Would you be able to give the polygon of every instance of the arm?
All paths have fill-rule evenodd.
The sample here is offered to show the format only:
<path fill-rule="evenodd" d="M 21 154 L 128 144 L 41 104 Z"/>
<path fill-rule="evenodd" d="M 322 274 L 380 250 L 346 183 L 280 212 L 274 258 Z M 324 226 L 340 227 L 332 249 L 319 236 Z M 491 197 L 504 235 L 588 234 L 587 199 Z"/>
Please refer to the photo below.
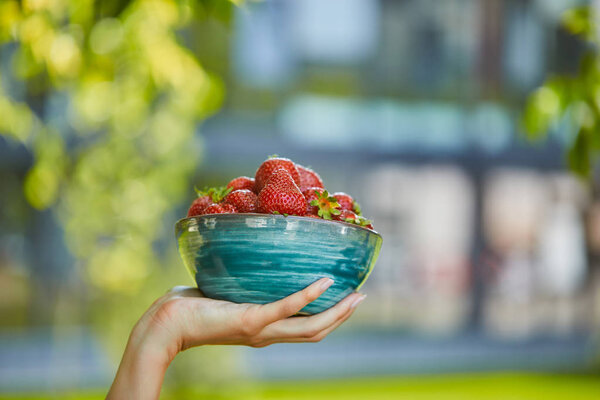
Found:
<path fill-rule="evenodd" d="M 209 344 L 233 344 L 260 347 L 282 342 L 318 342 L 346 320 L 365 296 L 358 293 L 351 294 L 331 309 L 312 316 L 289 318 L 318 297 L 334 282 L 330 279 L 323 278 L 304 289 L 279 301 L 265 305 L 249 304 L 238 304 L 201 297 L 199 289 L 177 287 L 156 301 L 146 312 L 132 330 L 121 362 L 107 399 L 158 399 L 164 376 L 168 366 L 178 353 L 192 347 Z"/>

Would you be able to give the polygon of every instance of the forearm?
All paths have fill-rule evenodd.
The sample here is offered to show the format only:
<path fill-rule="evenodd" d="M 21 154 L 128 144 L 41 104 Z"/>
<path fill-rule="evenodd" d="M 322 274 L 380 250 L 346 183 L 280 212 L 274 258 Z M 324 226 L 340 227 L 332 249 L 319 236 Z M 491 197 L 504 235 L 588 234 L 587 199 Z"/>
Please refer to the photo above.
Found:
<path fill-rule="evenodd" d="M 173 357 L 165 350 L 167 347 L 160 343 L 151 335 L 144 336 L 134 329 L 127 345 L 113 383 L 107 396 L 108 400 L 126 399 L 143 400 L 158 399 L 165 373 Z"/>

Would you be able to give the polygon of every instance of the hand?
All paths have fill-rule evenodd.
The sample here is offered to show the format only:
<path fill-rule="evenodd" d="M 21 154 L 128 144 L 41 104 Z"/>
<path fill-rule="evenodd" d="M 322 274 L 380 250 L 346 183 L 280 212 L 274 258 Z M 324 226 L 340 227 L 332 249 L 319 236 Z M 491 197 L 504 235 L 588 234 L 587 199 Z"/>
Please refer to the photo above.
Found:
<path fill-rule="evenodd" d="M 328 278 L 323 278 L 304 289 L 281 300 L 266 305 L 240 304 L 204 298 L 197 288 L 176 287 L 153 303 L 133 329 L 120 366 L 107 398 L 150 399 L 158 398 L 166 369 L 177 353 L 192 347 L 207 344 L 233 344 L 263 347 L 273 343 L 290 342 L 316 342 L 321 340 L 348 318 L 365 296 L 358 293 L 353 293 L 328 310 L 316 315 L 288 318 L 296 314 L 305 306 L 320 296 L 334 282 Z"/>

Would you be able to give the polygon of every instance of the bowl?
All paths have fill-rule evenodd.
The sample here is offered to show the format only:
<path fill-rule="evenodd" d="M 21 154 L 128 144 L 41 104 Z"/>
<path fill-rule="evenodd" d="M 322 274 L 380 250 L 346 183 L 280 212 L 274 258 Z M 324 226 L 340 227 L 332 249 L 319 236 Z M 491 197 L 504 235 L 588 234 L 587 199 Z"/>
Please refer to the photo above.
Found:
<path fill-rule="evenodd" d="M 204 295 L 210 298 L 240 303 L 253 303 L 264 304 L 278 300 L 304 288 L 321 278 L 328 277 L 334 280 L 334 284 L 316 300 L 301 309 L 301 314 L 314 314 L 324 311 L 361 287 L 373 269 L 382 244 L 382 237 L 372 230 L 348 223 L 305 217 L 247 213 L 243 214 L 212 214 L 181 219 L 176 224 L 176 234 L 179 252 L 186 266 Z"/>

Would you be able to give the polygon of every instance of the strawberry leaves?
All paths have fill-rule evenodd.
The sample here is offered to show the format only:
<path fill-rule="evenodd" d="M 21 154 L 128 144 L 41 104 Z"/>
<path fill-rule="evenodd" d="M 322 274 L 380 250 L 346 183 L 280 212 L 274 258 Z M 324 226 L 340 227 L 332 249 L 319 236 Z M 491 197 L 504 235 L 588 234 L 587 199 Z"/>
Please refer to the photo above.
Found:
<path fill-rule="evenodd" d="M 340 206 L 336 198 L 330 195 L 326 190 L 321 193 L 315 192 L 317 199 L 312 200 L 309 205 L 318 207 L 318 216 L 324 219 L 332 220 L 334 216 L 341 214 Z"/>
<path fill-rule="evenodd" d="M 365 227 L 369 227 L 367 226 L 372 225 L 372 221 L 365 218 L 361 216 L 358 216 L 355 222 L 356 224 Z"/>
<path fill-rule="evenodd" d="M 362 213 L 360 205 L 355 201 L 353 202 L 353 206 L 352 208 L 355 214 L 359 216 L 362 216 Z"/>
<path fill-rule="evenodd" d="M 220 187 L 216 187 L 210 188 L 205 187 L 202 191 L 195 187 L 194 189 L 199 197 L 206 196 L 210 197 L 214 203 L 220 203 L 226 195 L 230 193 L 233 188 L 224 186 Z"/>

